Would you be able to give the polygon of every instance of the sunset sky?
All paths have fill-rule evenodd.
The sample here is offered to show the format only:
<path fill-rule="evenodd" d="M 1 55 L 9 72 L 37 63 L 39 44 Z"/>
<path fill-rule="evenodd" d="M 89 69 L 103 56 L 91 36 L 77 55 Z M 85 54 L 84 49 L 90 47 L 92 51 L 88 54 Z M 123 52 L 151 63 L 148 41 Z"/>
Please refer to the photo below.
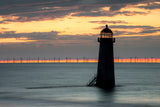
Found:
<path fill-rule="evenodd" d="M 124 58 L 133 57 L 153 57 L 160 58 L 160 0 L 1 0 L 0 3 L 0 59 L 11 57 L 38 57 L 70 57 L 74 58 L 78 57 L 83 58 L 84 56 L 88 58 L 97 58 L 98 54 L 99 43 L 97 42 L 97 38 L 101 30 L 102 30 L 107 23 L 112 30 L 116 39 L 116 44 L 115 42 L 114 49 L 115 57 L 120 57 Z"/>

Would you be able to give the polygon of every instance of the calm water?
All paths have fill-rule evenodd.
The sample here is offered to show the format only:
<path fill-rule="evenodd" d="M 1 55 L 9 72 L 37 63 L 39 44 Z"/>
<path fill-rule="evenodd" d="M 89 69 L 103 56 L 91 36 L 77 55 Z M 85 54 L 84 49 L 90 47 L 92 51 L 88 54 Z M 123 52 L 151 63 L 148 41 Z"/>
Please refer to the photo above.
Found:
<path fill-rule="evenodd" d="M 86 85 L 96 72 L 97 68 L 97 64 L 0 64 L 0 107 L 107 107 L 105 106 L 112 107 L 120 107 L 122 104 L 122 107 L 128 107 L 128 105 L 137 105 L 136 107 L 140 107 L 138 105 L 157 106 L 158 107 L 160 106 L 160 64 L 115 64 L 116 86 L 114 90 L 106 91 L 102 89 L 95 87 L 86 87 Z"/>

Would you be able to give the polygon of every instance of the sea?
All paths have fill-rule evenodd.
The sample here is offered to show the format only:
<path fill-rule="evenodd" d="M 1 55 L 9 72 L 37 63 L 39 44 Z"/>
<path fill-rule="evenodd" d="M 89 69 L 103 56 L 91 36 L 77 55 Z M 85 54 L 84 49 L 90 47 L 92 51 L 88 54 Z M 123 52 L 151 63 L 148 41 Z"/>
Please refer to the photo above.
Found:
<path fill-rule="evenodd" d="M 160 64 L 152 63 L 115 63 L 115 77 L 116 85 L 114 89 L 109 90 L 105 90 L 94 86 L 90 87 L 87 86 L 88 82 L 96 75 L 97 71 L 97 63 L 65 63 L 57 64 L 59 63 L 45 64 L 0 64 L 0 107 L 160 107 Z"/>

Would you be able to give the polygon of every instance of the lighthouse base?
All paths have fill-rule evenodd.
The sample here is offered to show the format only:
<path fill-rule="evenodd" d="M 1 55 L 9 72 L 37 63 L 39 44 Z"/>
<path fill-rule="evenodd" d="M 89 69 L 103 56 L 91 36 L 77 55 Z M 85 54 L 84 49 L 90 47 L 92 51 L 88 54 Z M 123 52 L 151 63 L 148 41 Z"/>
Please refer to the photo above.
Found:
<path fill-rule="evenodd" d="M 104 89 L 111 89 L 115 87 L 115 80 L 114 79 L 110 80 L 106 80 L 98 79 L 96 82 L 96 86 L 97 86 Z"/>

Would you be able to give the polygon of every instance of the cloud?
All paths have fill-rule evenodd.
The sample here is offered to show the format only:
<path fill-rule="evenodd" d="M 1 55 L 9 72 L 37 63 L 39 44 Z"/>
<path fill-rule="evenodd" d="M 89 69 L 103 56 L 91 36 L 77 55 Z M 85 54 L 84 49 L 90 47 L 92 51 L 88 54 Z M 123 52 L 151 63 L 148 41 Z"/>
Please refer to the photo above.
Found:
<path fill-rule="evenodd" d="M 104 21 L 89 21 L 89 23 L 93 23 L 104 24 L 104 23 L 109 24 L 107 23 L 112 24 L 120 24 L 118 23 L 128 24 L 128 22 L 121 20 L 112 21 L 108 21 L 102 20 Z"/>
<path fill-rule="evenodd" d="M 33 0 L 35 1 L 31 0 L 20 0 L 22 1 L 13 0 L 15 1 L 9 0 L 9 2 L 5 2 L 5 0 L 2 0 L 1 3 L 0 13 L 1 15 L 5 15 L 17 13 L 33 12 L 47 10 L 56 10 L 58 9 L 53 7 L 61 7 L 65 8 L 68 7 L 66 8 L 77 6 L 79 5 L 79 7 L 84 7 L 80 9 L 86 9 L 84 8 L 85 6 L 83 5 L 86 5 L 86 7 L 90 5 L 91 4 L 96 4 L 99 2 L 94 2 L 93 0 L 93 2 L 90 0 L 81 0 L 77 1 L 73 0 L 53 0 L 55 1 L 51 0 Z M 96 1 L 98 0 L 94 0 Z"/>
<path fill-rule="evenodd" d="M 15 38 L 15 39 L 22 38 L 27 38 L 28 40 L 32 40 L 33 42 L 28 44 L 31 44 L 32 44 L 36 46 L 39 45 L 46 45 L 51 46 L 55 45 L 58 46 L 73 45 L 71 44 L 80 45 L 93 45 L 97 40 L 97 35 L 87 36 L 89 35 L 58 35 L 59 32 L 53 32 L 55 31 L 49 32 L 41 32 L 25 33 L 18 33 L 18 34 L 13 31 L 9 31 L 9 32 L 0 33 L 0 38 L 3 39 Z M 27 44 L 27 43 L 28 42 L 24 43 L 22 44 Z M 15 41 L 14 43 L 16 43 Z"/>
<path fill-rule="evenodd" d="M 160 27 L 148 26 L 141 25 L 143 26 L 137 25 L 138 26 L 134 25 L 135 26 L 131 25 L 110 25 L 109 28 L 111 28 L 114 32 L 114 36 L 124 37 L 123 36 L 123 35 L 127 35 L 127 37 L 138 36 L 152 36 L 150 35 L 155 36 L 160 36 Z M 93 29 L 100 29 L 98 30 L 104 29 L 104 26 L 101 26 Z"/>
<path fill-rule="evenodd" d="M 26 37 L 33 40 L 43 41 L 41 40 L 51 40 L 52 38 L 52 40 L 56 39 L 57 35 L 58 32 L 53 32 L 55 31 L 49 32 L 41 32 L 43 33 L 39 32 L 27 33 L 20 33 L 16 34 L 15 31 L 7 31 L 9 32 L 0 33 L 0 38 L 11 38 L 9 37 L 16 38 Z"/>
<path fill-rule="evenodd" d="M 140 32 L 138 32 L 143 34 L 144 33 L 153 33 L 160 32 L 160 27 L 156 27 L 158 28 L 148 29 L 144 29 Z"/>
<path fill-rule="evenodd" d="M 155 27 L 151 26 L 140 26 L 126 25 L 111 25 L 108 27 L 112 28 L 116 28 L 125 29 L 138 28 L 144 28 L 151 29 Z M 105 26 L 100 26 L 96 28 L 93 29 L 103 29 L 104 27 Z"/>
<path fill-rule="evenodd" d="M 134 11 L 123 11 L 121 12 L 117 12 L 114 14 L 112 15 L 119 15 L 117 14 L 128 16 L 133 16 L 138 14 L 139 15 L 145 15 L 149 13 L 150 12 L 146 12 Z"/>
<path fill-rule="evenodd" d="M 0 27 L 1 30 L 5 30 L 9 28 Z"/>
<path fill-rule="evenodd" d="M 27 43 L 31 42 L 35 42 L 37 40 L 31 40 L 27 38 L 23 38 L 25 37 L 21 38 L 0 38 L 0 44 L 6 43 L 4 44 L 8 43 L 6 44 L 15 43 L 17 44 L 18 43 L 26 43 L 27 41 Z"/>
<path fill-rule="evenodd" d="M 115 11 L 120 10 L 120 9 L 129 5 L 135 5 L 143 3 L 146 3 L 155 2 L 155 0 L 107 0 L 106 3 L 106 4 L 110 6 L 110 11 Z"/>
<path fill-rule="evenodd" d="M 136 26 L 130 25 L 113 25 L 109 27 L 114 28 L 125 28 L 123 29 L 130 28 L 139 28 L 152 29 L 156 27 L 150 26 L 145 26 L 141 25 L 143 26 L 137 25 L 139 26 L 134 25 Z"/>
<path fill-rule="evenodd" d="M 73 16 L 105 16 L 124 15 L 131 16 L 137 14 L 141 14 L 143 15 L 149 13 L 147 12 L 129 11 L 125 11 L 121 12 L 117 10 L 121 10 L 120 9 L 129 5 L 135 5 L 141 3 L 147 3 L 155 0 L 53 0 L 55 1 L 51 0 L 1 0 L 0 9 L 0 15 L 4 17 L 7 17 L 8 15 L 17 16 L 17 19 L 7 19 L 7 18 L 0 22 L 1 23 L 13 21 L 18 21 L 22 22 L 27 21 L 35 21 L 39 20 L 52 19 L 56 18 L 63 17 L 70 14 L 71 13 L 73 13 Z M 138 7 L 141 8 L 150 8 L 156 6 L 158 6 L 158 4 L 154 3 L 156 4 L 149 5 L 145 7 Z M 103 7 L 108 7 L 111 9 L 107 10 L 102 10 Z"/>
<path fill-rule="evenodd" d="M 88 16 L 93 17 L 106 16 L 110 16 L 108 17 L 119 15 L 129 16 L 140 15 L 145 15 L 151 13 L 148 11 L 144 12 L 138 11 L 116 11 L 102 10 L 101 9 L 97 11 L 91 11 L 93 10 L 89 11 L 84 11 L 78 12 L 73 14 L 72 16 Z"/>
<path fill-rule="evenodd" d="M 144 3 L 143 5 L 139 6 L 136 7 L 140 8 L 153 10 L 151 9 L 160 9 L 160 0 L 158 0 L 155 2 Z"/>

